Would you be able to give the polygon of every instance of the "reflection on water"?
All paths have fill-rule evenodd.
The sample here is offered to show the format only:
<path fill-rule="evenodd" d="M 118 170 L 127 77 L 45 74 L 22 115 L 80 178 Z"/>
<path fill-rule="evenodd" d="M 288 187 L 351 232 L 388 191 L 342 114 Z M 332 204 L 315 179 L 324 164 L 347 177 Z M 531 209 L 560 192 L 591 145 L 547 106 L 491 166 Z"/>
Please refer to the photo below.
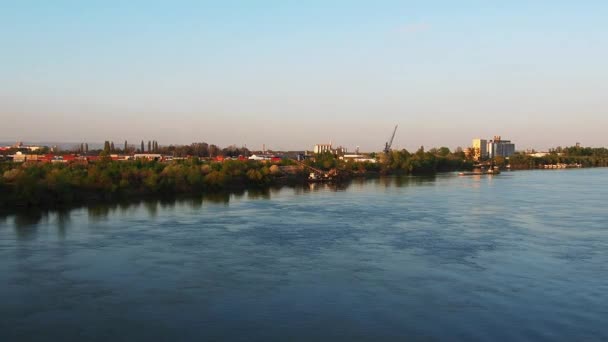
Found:
<path fill-rule="evenodd" d="M 92 205 L 88 207 L 87 208 L 89 218 L 93 221 L 103 220 L 104 219 L 109 215 L 111 211 L 115 211 L 118 207 L 117 203 L 113 205 L 111 204 L 102 204 L 100 205 Z"/>
<path fill-rule="evenodd" d="M 35 209 L 30 209 L 19 213 L 15 215 L 14 222 L 16 228 L 27 228 L 36 225 L 41 222 L 42 219 L 48 217 L 48 212 L 44 211 L 40 211 Z"/>
<path fill-rule="evenodd" d="M 271 200 L 273 196 L 279 194 L 283 191 L 291 191 L 295 194 L 300 194 L 323 191 L 343 191 L 352 186 L 371 185 L 381 184 L 386 187 L 394 186 L 399 187 L 422 184 L 433 181 L 436 177 L 384 177 L 372 180 L 362 179 L 355 179 L 351 182 L 335 183 L 312 183 L 303 185 L 287 187 L 275 187 L 246 189 L 237 189 L 231 192 L 222 192 L 206 193 L 199 196 L 170 196 L 158 198 L 151 198 L 129 201 L 119 201 L 107 203 L 90 204 L 85 206 L 89 218 L 93 221 L 103 220 L 119 211 L 125 213 L 135 208 L 144 208 L 150 217 L 156 216 L 159 209 L 170 210 L 178 206 L 182 207 L 186 206 L 196 210 L 201 208 L 206 204 L 215 205 L 220 204 L 229 205 L 231 200 L 240 200 L 244 198 L 251 200 Z M 47 218 L 50 212 L 56 213 L 61 216 L 57 223 L 64 226 L 70 220 L 70 211 L 80 208 L 43 209 L 31 208 L 0 212 L 0 222 L 6 222 L 12 219 L 16 227 L 23 228 L 38 225 L 42 220 Z"/>
<path fill-rule="evenodd" d="M 356 179 L 348 184 L 315 183 L 310 185 L 102 204 L 56 211 L 30 210 L 0 216 L 0 317 L 0 340 L 88 340 L 418 340 L 606 340 L 605 309 L 608 302 L 608 227 L 604 201 L 608 195 L 607 170 L 597 169 L 572 172 L 521 172 L 491 177 L 388 177 L 368 180 Z"/>

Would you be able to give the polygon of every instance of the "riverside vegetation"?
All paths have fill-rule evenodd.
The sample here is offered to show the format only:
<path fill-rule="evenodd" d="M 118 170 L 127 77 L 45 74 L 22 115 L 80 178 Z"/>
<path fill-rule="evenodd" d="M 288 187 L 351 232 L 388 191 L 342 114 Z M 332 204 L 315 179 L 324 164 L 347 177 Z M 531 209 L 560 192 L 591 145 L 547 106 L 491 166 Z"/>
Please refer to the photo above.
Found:
<path fill-rule="evenodd" d="M 167 162 L 139 160 L 135 161 L 113 161 L 107 156 L 95 162 L 51 163 L 21 163 L 0 162 L 0 208 L 71 205 L 85 202 L 104 201 L 150 196 L 164 196 L 182 194 L 196 194 L 218 192 L 247 188 L 259 188 L 287 184 L 301 184 L 307 182 L 309 170 L 287 158 L 278 163 L 272 163 L 247 160 L 243 161 L 227 159 L 221 163 L 205 158 L 196 156 L 185 159 Z M 347 180 L 353 177 L 372 177 L 380 175 L 421 175 L 471 169 L 474 164 L 460 149 L 453 152 L 445 147 L 426 151 L 422 147 L 413 153 L 403 150 L 370 155 L 376 158 L 377 163 L 344 161 L 329 153 L 316 155 L 314 160 L 307 160 L 303 164 L 322 170 L 335 170 L 341 175 L 340 180 Z M 554 148 L 545 157 L 534 157 L 517 152 L 507 160 L 498 156 L 491 162 L 500 167 L 510 164 L 512 170 L 533 169 L 552 164 L 579 164 L 585 167 L 597 167 L 608 166 L 608 149 L 581 147 Z M 202 149 L 199 155 L 214 155 Z M 100 155 L 108 155 L 106 148 Z M 243 152 L 237 150 L 232 153 Z"/>
<path fill-rule="evenodd" d="M 542 168 L 546 165 L 565 164 L 578 164 L 584 167 L 608 167 L 608 149 L 604 148 L 595 148 L 587 147 L 574 146 L 563 148 L 559 147 L 551 150 L 547 155 L 540 157 L 535 157 L 521 153 L 517 153 L 509 157 L 508 162 L 512 170 L 521 170 Z M 498 162 L 499 166 L 507 162 L 503 159 Z"/>
<path fill-rule="evenodd" d="M 37 206 L 55 206 L 75 204 L 85 202 L 109 200 L 158 195 L 195 194 L 285 184 L 296 184 L 306 182 L 309 171 L 292 160 L 286 159 L 274 164 L 256 161 L 227 160 L 218 162 L 195 157 L 167 162 L 138 160 L 134 161 L 114 161 L 106 157 L 94 162 L 52 163 L 0 163 L 0 204 L 3 208 Z M 472 162 L 465 160 L 462 151 L 452 153 L 448 148 L 433 149 L 426 151 L 422 148 L 413 154 L 405 150 L 377 155 L 378 163 L 344 161 L 329 153 L 317 155 L 314 161 L 308 160 L 304 164 L 324 170 L 336 169 L 344 181 L 355 176 L 370 176 L 392 174 L 432 174 L 438 172 L 453 171 L 472 168 Z"/>

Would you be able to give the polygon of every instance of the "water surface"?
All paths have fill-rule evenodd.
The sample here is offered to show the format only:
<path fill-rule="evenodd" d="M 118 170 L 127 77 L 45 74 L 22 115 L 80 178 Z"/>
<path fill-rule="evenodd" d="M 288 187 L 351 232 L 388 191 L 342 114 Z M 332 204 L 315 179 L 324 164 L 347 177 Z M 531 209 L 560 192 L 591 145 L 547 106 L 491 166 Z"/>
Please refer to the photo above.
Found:
<path fill-rule="evenodd" d="M 341 187 L 316 184 L 311 189 L 292 188 L 173 201 L 154 201 L 44 213 L 32 212 L 0 216 L 0 341 L 182 340 L 372 340 L 608 340 L 608 169 L 507 172 L 494 177 L 391 178 L 357 182 Z"/>

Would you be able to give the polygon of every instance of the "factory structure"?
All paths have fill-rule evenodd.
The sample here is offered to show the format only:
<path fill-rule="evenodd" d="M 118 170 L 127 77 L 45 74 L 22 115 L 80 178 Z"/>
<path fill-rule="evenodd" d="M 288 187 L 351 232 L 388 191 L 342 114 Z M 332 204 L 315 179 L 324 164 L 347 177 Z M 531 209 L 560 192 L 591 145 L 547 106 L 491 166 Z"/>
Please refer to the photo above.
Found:
<path fill-rule="evenodd" d="M 337 155 L 343 155 L 347 153 L 347 148 L 340 146 L 339 146 L 335 148 L 333 147 L 331 142 L 328 144 L 318 144 L 314 145 L 313 149 L 313 153 L 316 154 L 329 153 Z"/>
<path fill-rule="evenodd" d="M 481 139 L 477 138 L 472 140 L 472 146 L 469 152 L 475 160 L 480 160 L 491 159 L 497 157 L 509 157 L 515 153 L 515 144 L 508 140 L 504 140 L 499 136 L 495 136 L 492 140 Z"/>

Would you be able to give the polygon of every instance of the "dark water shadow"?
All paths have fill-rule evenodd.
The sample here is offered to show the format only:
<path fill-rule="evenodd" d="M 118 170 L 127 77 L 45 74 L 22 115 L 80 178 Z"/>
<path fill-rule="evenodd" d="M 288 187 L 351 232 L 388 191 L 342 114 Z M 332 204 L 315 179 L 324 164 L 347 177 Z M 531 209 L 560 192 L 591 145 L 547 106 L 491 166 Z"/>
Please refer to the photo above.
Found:
<path fill-rule="evenodd" d="M 252 200 L 257 200 L 261 199 L 266 200 L 270 200 L 271 198 L 271 192 L 269 188 L 265 188 L 261 189 L 252 189 L 247 191 L 247 199 Z"/>
<path fill-rule="evenodd" d="M 33 209 L 27 210 L 20 211 L 14 214 L 13 222 L 16 235 L 18 239 L 22 240 L 26 240 L 35 238 L 38 232 L 38 227 L 40 223 L 44 220 L 48 219 L 49 213 L 48 211 L 44 211 Z"/>
<path fill-rule="evenodd" d="M 181 195 L 158 196 L 142 198 L 98 202 L 64 206 L 52 208 L 20 208 L 9 210 L 0 210 L 0 224 L 7 225 L 14 224 L 15 228 L 21 231 L 20 236 L 24 238 L 36 233 L 28 228 L 38 225 L 44 219 L 48 219 L 49 214 L 57 215 L 56 221 L 60 234 L 64 234 L 70 225 L 72 212 L 83 208 L 91 221 L 105 221 L 112 215 L 118 213 L 126 214 L 138 208 L 144 208 L 150 217 L 156 217 L 160 210 L 172 210 L 179 206 L 184 206 L 199 211 L 204 205 L 219 205 L 228 206 L 232 200 L 239 200 L 245 198 L 249 200 L 270 200 L 275 196 L 286 189 L 292 189 L 295 194 L 301 194 L 328 191 L 336 192 L 345 191 L 352 185 L 377 184 L 387 187 L 403 187 L 430 184 L 436 180 L 436 176 L 388 176 L 373 179 L 357 178 L 343 182 L 313 183 L 285 185 L 277 185 L 264 188 L 236 189 L 228 191 Z"/>
<path fill-rule="evenodd" d="M 434 175 L 424 175 L 422 176 L 398 176 L 382 177 L 378 180 L 380 184 L 387 188 L 394 187 L 400 188 L 414 186 L 426 185 L 435 183 L 437 177 Z"/>
<path fill-rule="evenodd" d="M 57 230 L 58 234 L 61 238 L 65 238 L 66 235 L 69 227 L 70 227 L 71 223 L 71 214 L 70 210 L 66 209 L 61 209 L 56 211 L 56 216 Z"/>
<path fill-rule="evenodd" d="M 107 204 L 99 204 L 101 205 L 97 205 L 89 206 L 86 208 L 89 219 L 93 221 L 100 221 L 104 220 L 109 216 L 111 209 L 113 205 Z"/>

